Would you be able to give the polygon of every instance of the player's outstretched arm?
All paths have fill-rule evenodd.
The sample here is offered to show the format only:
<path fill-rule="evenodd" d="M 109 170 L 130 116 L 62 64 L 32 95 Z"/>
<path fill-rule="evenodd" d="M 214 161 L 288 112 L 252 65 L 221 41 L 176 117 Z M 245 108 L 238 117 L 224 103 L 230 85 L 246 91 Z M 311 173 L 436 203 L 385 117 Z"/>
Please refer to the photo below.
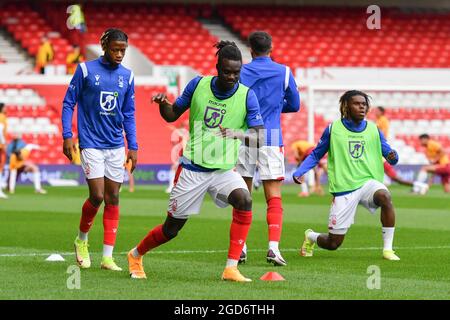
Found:
<path fill-rule="evenodd" d="M 160 93 L 152 97 L 152 102 L 159 104 L 159 108 L 162 118 L 168 122 L 173 122 L 177 120 L 183 113 L 186 110 L 182 110 L 179 108 L 174 108 L 174 105 L 170 103 L 165 93 Z"/>
<path fill-rule="evenodd" d="M 223 126 L 219 125 L 220 132 L 219 130 L 216 134 L 225 138 L 241 140 L 245 146 L 258 148 L 264 144 L 265 139 L 264 130 L 264 126 L 257 126 L 249 128 L 248 132 L 243 132 L 239 130 L 234 130 L 222 127 Z"/>
<path fill-rule="evenodd" d="M 304 175 L 297 177 L 294 173 L 293 177 L 293 181 L 298 184 L 303 184 L 305 179 Z"/>
<path fill-rule="evenodd" d="M 293 174 L 293 178 L 294 182 L 298 183 L 302 183 L 300 179 L 310 170 L 316 167 L 325 154 L 328 152 L 330 144 L 330 135 L 331 125 L 324 130 L 321 138 L 318 143 L 315 149 L 311 153 L 301 164 Z"/>

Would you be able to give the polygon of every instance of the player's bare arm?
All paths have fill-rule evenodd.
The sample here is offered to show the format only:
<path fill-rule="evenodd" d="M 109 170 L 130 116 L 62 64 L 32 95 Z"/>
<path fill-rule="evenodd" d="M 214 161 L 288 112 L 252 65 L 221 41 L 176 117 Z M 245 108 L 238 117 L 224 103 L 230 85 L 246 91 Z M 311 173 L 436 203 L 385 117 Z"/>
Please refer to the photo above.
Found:
<path fill-rule="evenodd" d="M 172 122 L 176 121 L 183 113 L 184 111 L 185 110 L 181 111 L 177 108 L 174 108 L 174 105 L 170 103 L 165 93 L 160 93 L 152 97 L 152 102 L 159 104 L 159 108 L 162 118 L 168 122 Z"/>

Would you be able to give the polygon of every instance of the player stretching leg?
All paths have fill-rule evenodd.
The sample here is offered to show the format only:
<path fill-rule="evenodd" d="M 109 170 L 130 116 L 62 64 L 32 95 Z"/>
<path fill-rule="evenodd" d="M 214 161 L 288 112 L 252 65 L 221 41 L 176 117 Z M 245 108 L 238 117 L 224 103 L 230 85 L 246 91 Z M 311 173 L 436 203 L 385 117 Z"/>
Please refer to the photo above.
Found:
<path fill-rule="evenodd" d="M 430 165 L 423 166 L 419 172 L 418 177 L 419 180 L 424 183 L 426 182 L 428 177 L 428 173 L 440 176 L 444 192 L 450 193 L 450 163 L 449 156 L 445 152 L 442 146 L 438 141 L 432 140 L 428 134 L 421 134 L 419 138 L 421 145 L 426 148 L 426 156 L 430 163 Z"/>
<path fill-rule="evenodd" d="M 384 169 L 386 176 L 390 178 L 391 180 L 396 182 L 400 184 L 412 187 L 412 192 L 421 194 L 425 194 L 429 188 L 427 184 L 419 181 L 412 181 L 406 180 L 399 176 L 395 169 L 388 162 L 384 162 Z M 385 113 L 385 109 L 379 105 L 378 107 L 374 108 L 373 112 L 376 122 L 375 122 L 379 130 L 383 133 L 385 138 L 389 140 L 389 130 L 390 124 L 388 119 Z"/>
<path fill-rule="evenodd" d="M 395 214 L 389 191 L 383 183 L 384 172 L 382 158 L 383 157 L 391 164 L 396 164 L 398 160 L 398 155 L 389 145 L 374 123 L 364 120 L 369 108 L 369 97 L 363 92 L 354 90 L 344 93 L 340 99 L 340 105 L 341 119 L 334 122 L 326 128 L 318 145 L 315 149 L 293 174 L 294 181 L 301 184 L 304 179 L 303 175 L 318 164 L 319 160 L 328 152 L 329 190 L 334 195 L 329 218 L 329 230 L 328 234 L 317 233 L 310 229 L 305 231 L 305 237 L 300 254 L 306 257 L 312 256 L 314 246 L 317 242 L 319 247 L 330 250 L 336 250 L 342 243 L 348 230 L 353 223 L 357 207 L 360 204 L 373 213 L 381 206 L 381 214 L 382 232 L 384 244 L 382 257 L 389 260 L 400 260 L 392 249 L 395 226 Z"/>
<path fill-rule="evenodd" d="M 119 219 L 119 190 L 124 178 L 123 163 L 131 161 L 131 173 L 134 169 L 137 161 L 137 151 L 134 96 L 134 77 L 132 72 L 121 65 L 127 46 L 128 36 L 119 29 L 107 29 L 101 37 L 101 44 L 105 55 L 95 60 L 79 64 L 73 77 L 64 99 L 62 117 L 64 145 L 62 150 L 68 159 L 72 161 L 72 151 L 76 151 L 76 146 L 72 139 L 72 118 L 75 105 L 78 104 L 78 129 L 82 168 L 85 173 L 89 190 L 89 197 L 83 205 L 78 235 L 74 243 L 77 263 L 83 268 L 89 268 L 91 264 L 88 248 L 88 234 L 101 203 L 105 203 L 103 219 L 104 233 L 103 257 L 100 268 L 117 271 L 123 270 L 113 261 L 112 255 L 117 235 Z M 129 150 L 125 161 L 125 152 L 123 130 L 125 132 Z"/>
<path fill-rule="evenodd" d="M 222 275 L 223 280 L 246 282 L 251 280 L 243 276 L 237 268 L 239 257 L 247 237 L 252 218 L 252 201 L 251 196 L 243 179 L 237 172 L 233 171 L 238 157 L 238 152 L 241 140 L 250 145 L 259 145 L 257 135 L 253 133 L 244 133 L 247 127 L 254 128 L 258 131 L 264 127 L 259 111 L 259 104 L 253 91 L 247 87 L 238 83 L 242 62 L 241 53 L 233 42 L 222 41 L 216 45 L 218 49 L 217 77 L 196 77 L 188 84 L 183 93 L 174 104 L 170 104 L 164 94 L 158 94 L 152 100 L 159 104 L 161 116 L 168 122 L 174 122 L 190 107 L 189 128 L 190 136 L 180 160 L 169 202 L 168 215 L 164 223 L 155 227 L 128 255 L 130 277 L 135 278 L 146 278 L 143 266 L 142 257 L 149 251 L 173 239 L 183 227 L 190 215 L 198 214 L 206 192 L 210 194 L 216 205 L 223 208 L 229 204 L 233 207 L 233 217 L 230 230 L 230 242 L 226 266 Z"/>
<path fill-rule="evenodd" d="M 286 262 L 280 253 L 279 244 L 281 238 L 283 214 L 281 191 L 282 182 L 285 178 L 284 151 L 280 119 L 281 113 L 296 112 L 300 109 L 300 99 L 295 80 L 292 73 L 287 66 L 273 62 L 270 56 L 272 49 L 272 38 L 268 33 L 261 31 L 255 31 L 248 37 L 251 48 L 252 62 L 243 66 L 240 82 L 254 90 L 259 102 L 266 132 L 266 143 L 253 154 L 250 148 L 241 145 L 238 164 L 236 168 L 239 174 L 243 176 L 250 191 L 252 191 L 253 179 L 257 165 L 263 185 L 267 205 L 268 243 L 267 261 L 277 266 L 285 266 Z M 247 259 L 247 251 L 245 246 L 239 261 L 244 263 Z"/>

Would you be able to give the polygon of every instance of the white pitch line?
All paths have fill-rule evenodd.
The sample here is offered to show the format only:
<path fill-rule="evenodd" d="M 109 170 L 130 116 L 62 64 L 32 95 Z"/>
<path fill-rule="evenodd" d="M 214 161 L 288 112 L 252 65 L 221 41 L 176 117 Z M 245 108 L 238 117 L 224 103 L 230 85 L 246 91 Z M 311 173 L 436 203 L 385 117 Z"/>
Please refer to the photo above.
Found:
<path fill-rule="evenodd" d="M 153 251 L 149 254 L 204 254 L 227 253 L 229 250 L 168 250 L 164 251 Z M 450 249 L 450 246 L 418 246 L 416 247 L 396 247 L 395 250 L 417 250 L 440 249 Z M 27 257 L 44 256 L 48 256 L 56 252 L 51 253 L 42 253 L 6 254 L 0 254 L 0 258 L 3 257 Z M 376 250 L 382 250 L 381 247 L 357 247 L 353 248 L 343 248 L 337 249 L 340 251 L 353 251 Z M 287 248 L 281 250 L 284 252 L 295 252 L 299 251 L 299 248 Z M 267 249 L 249 249 L 248 252 L 263 252 L 267 251 Z M 57 253 L 63 256 L 69 256 L 74 255 L 74 252 L 65 252 L 61 253 Z M 128 252 L 119 252 L 118 255 L 124 255 L 128 254 Z M 91 252 L 91 254 L 101 254 L 101 252 Z M 317 248 L 320 250 L 324 250 L 325 249 Z"/>

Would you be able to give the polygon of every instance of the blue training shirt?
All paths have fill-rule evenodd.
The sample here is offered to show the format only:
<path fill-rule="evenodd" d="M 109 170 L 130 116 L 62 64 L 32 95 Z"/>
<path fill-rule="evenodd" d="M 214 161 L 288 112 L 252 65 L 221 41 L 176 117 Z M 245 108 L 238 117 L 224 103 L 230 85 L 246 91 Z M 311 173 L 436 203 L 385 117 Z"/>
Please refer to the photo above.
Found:
<path fill-rule="evenodd" d="M 246 104 L 247 110 L 246 120 L 248 128 L 264 125 L 260 111 L 258 100 L 254 92 L 249 88 Z M 198 84 L 202 78 L 201 76 L 197 76 L 188 83 L 181 96 L 177 98 L 173 106 L 183 111 L 187 110 L 190 106 L 193 94 Z M 226 92 L 220 91 L 217 87 L 216 83 L 217 81 L 217 77 L 213 77 L 211 87 L 213 93 L 215 97 L 222 100 L 227 99 L 233 95 L 237 90 L 240 84 L 236 83 L 232 89 Z M 210 169 L 202 167 L 193 163 L 188 159 L 182 156 L 180 160 L 183 167 L 184 168 L 194 171 L 207 172 L 217 170 L 215 169 Z"/>
<path fill-rule="evenodd" d="M 328 152 L 330 145 L 330 129 L 331 125 L 328 125 L 324 131 L 316 147 L 312 152 L 301 164 L 293 174 L 294 177 L 300 177 L 302 176 L 317 165 L 322 157 Z M 383 156 L 389 164 L 393 165 L 397 164 L 399 158 L 397 152 L 391 148 L 391 147 L 387 142 L 382 132 L 378 129 L 379 133 Z M 356 132 L 360 132 L 364 131 L 367 125 L 367 121 L 363 120 L 359 125 L 348 119 L 342 119 L 343 124 L 348 130 Z M 390 161 L 386 158 L 391 151 L 395 151 L 396 157 L 393 161 Z M 354 191 L 354 190 L 334 194 L 332 195 L 338 196 L 342 195 L 347 194 Z"/>
<path fill-rule="evenodd" d="M 271 146 L 282 146 L 283 144 L 281 129 L 281 113 L 296 112 L 300 110 L 300 98 L 294 76 L 287 66 L 274 62 L 270 57 L 265 56 L 255 58 L 249 63 L 244 65 L 241 71 L 240 78 L 240 82 L 249 87 L 254 91 L 258 99 L 266 131 L 267 129 L 266 140 L 266 145 Z"/>
<path fill-rule="evenodd" d="M 121 65 L 113 66 L 102 57 L 85 63 L 79 64 L 67 90 L 63 103 L 62 117 L 63 135 L 64 139 L 72 137 L 72 119 L 75 106 L 78 103 L 77 122 L 80 148 L 111 149 L 125 146 L 123 132 L 125 132 L 129 150 L 137 150 L 135 115 L 134 88 L 134 76 L 132 71 Z"/>

